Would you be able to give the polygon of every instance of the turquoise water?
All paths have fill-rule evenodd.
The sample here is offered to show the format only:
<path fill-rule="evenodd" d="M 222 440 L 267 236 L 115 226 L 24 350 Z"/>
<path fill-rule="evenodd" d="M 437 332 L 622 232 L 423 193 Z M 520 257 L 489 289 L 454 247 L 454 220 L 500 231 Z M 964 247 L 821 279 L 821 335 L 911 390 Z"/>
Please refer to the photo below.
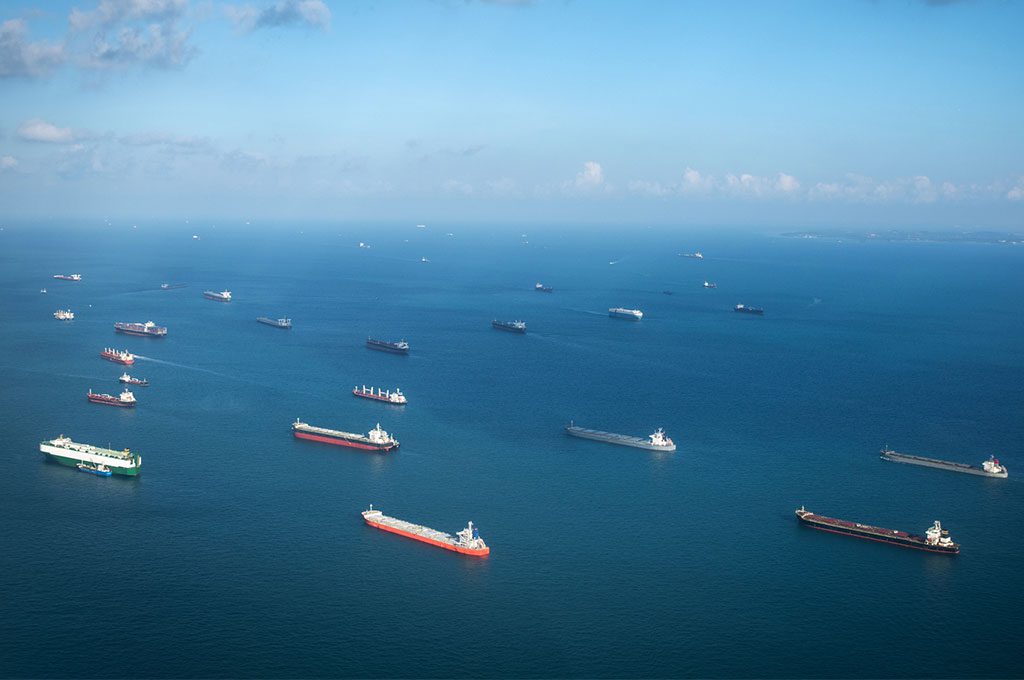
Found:
<path fill-rule="evenodd" d="M 0 235 L 0 350 L 4 520 L 0 525 L 0 675 L 37 677 L 594 676 L 946 677 L 1023 675 L 1016 634 L 1023 600 L 1024 436 L 1024 250 L 997 246 L 802 241 L 755 234 L 533 229 L 524 246 L 519 228 L 299 227 L 202 229 L 202 241 L 172 227 L 53 229 L 9 224 Z M 802 503 L 817 513 L 918 532 L 939 518 L 964 549 L 954 559 L 835 536 L 798 527 L 792 511 Z M 137 449 L 145 460 L 139 479 L 99 478 L 42 461 L 37 442 L 63 433 L 79 441 Z M 370 503 L 395 516 L 453 533 L 472 519 L 493 550 L 489 560 L 475 560 L 369 529 L 358 514 Z M 403 443 L 397 453 L 381 456 L 293 440 L 289 425 L 294 419 L 364 433 L 379 422 Z M 995 452 L 1011 470 L 1005 481 L 882 462 L 876 453 L 886 443 L 899 450 L 976 463 Z M 150 379 L 134 411 L 88 404 L 86 390 L 115 391 L 122 368 L 96 356 L 112 343 L 141 355 L 130 373 Z M 571 418 L 581 425 L 641 436 L 662 426 L 680 449 L 663 455 L 566 437 L 560 430 Z M 352 386 L 401 387 L 410 405 L 393 407 L 351 397 Z M 112 322 L 151 320 L 170 328 L 163 340 L 114 335 Z M 369 334 L 411 342 L 407 358 L 365 350 L 362 344 Z M 526 336 L 492 330 L 491 318 L 526 320 Z M 611 305 L 644 309 L 640 323 L 606 317 Z M 259 315 L 292 317 L 290 332 L 255 323 Z M 202 299 L 206 288 L 233 290 L 229 305 Z M 764 307 L 764 318 L 734 314 L 739 302 Z M 71 324 L 53 320 L 52 311 L 69 305 L 77 317 Z M 81 272 L 82 283 L 53 281 L 57 272 Z M 550 296 L 532 291 L 537 280 L 556 288 Z M 188 288 L 160 291 L 165 281 L 188 282 Z M 703 249 L 704 262 L 676 256 Z"/>

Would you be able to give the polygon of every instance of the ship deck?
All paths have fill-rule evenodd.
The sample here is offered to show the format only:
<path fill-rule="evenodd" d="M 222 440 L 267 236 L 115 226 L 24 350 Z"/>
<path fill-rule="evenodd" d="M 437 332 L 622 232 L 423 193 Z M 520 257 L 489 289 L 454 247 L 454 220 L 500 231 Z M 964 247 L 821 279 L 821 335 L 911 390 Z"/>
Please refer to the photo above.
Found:
<path fill-rule="evenodd" d="M 129 451 L 108 449 L 87 444 L 72 442 L 62 445 L 51 440 L 42 442 L 42 444 L 58 451 L 65 451 L 69 453 L 82 453 L 92 455 L 103 456 L 128 461 L 134 460 L 135 455 Z"/>
<path fill-rule="evenodd" d="M 452 544 L 456 543 L 455 537 L 449 534 L 423 526 L 381 514 L 377 515 L 375 513 L 366 516 L 367 521 L 391 527 L 407 533 L 437 541 Z"/>
<path fill-rule="evenodd" d="M 361 441 L 368 441 L 364 435 L 314 426 L 304 423 L 294 423 L 293 428 L 298 431 L 302 431 L 309 432 L 348 439 L 353 439 Z"/>
<path fill-rule="evenodd" d="M 574 426 L 569 426 L 565 430 L 570 434 L 604 440 L 609 442 L 636 443 L 650 445 L 650 439 L 608 432 Z"/>

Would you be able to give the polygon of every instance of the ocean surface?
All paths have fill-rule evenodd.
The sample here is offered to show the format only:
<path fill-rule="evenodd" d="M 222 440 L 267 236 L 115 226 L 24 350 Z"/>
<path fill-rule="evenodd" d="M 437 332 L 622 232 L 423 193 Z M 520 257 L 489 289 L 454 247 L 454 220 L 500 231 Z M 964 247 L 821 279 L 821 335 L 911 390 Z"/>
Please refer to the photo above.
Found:
<path fill-rule="evenodd" d="M 0 500 L 0 675 L 40 677 L 547 677 L 975 677 L 1024 675 L 1019 644 L 1024 587 L 1024 249 L 993 245 L 800 240 L 746 232 L 530 228 L 471 226 L 81 226 L 73 228 L 8 224 L 0 234 L 0 428 Z M 938 518 L 963 549 L 953 558 L 827 534 L 799 526 L 792 513 L 802 504 L 817 513 L 920 533 Z M 140 451 L 144 466 L 138 479 L 93 477 L 43 460 L 37 443 L 64 433 L 79 441 Z M 493 551 L 487 560 L 469 558 L 372 529 L 358 515 L 371 503 L 393 516 L 453 533 L 472 519 Z M 293 420 L 364 433 L 378 422 L 402 442 L 396 453 L 377 455 L 292 439 Z M 1009 480 L 989 479 L 881 461 L 877 453 L 885 443 L 901 451 L 977 464 L 994 453 L 1009 467 Z M 116 392 L 122 367 L 97 357 L 111 344 L 140 355 L 130 373 L 150 379 L 133 411 L 89 404 L 86 390 Z M 663 426 L 679 450 L 669 455 L 569 438 L 561 430 L 572 419 L 579 425 L 643 436 Z M 354 398 L 349 391 L 361 384 L 404 390 L 410 404 L 398 408 Z M 113 322 L 151 320 L 170 328 L 166 339 L 117 336 Z M 410 341 L 409 357 L 367 351 L 367 335 Z M 525 337 L 491 329 L 492 318 L 526 320 Z M 641 323 L 607 317 L 610 306 L 640 307 Z M 259 315 L 292 317 L 290 332 L 255 323 Z M 206 288 L 234 292 L 228 304 L 202 299 Z M 735 314 L 737 302 L 765 308 L 763 318 Z M 70 324 L 51 317 L 59 306 L 75 311 Z M 58 272 L 83 274 L 79 284 L 51 279 Z M 185 289 L 160 291 L 161 282 L 187 282 Z M 536 281 L 555 288 L 551 295 L 533 291 Z M 702 249 L 703 262 L 676 256 Z"/>

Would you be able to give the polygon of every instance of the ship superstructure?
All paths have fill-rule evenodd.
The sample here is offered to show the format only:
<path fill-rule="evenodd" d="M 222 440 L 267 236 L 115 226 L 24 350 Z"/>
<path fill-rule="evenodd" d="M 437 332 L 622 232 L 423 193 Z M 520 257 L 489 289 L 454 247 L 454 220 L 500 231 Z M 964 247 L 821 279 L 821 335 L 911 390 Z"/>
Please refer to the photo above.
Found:
<path fill-rule="evenodd" d="M 886 447 L 881 450 L 880 455 L 882 459 L 894 462 L 910 464 L 982 476 L 1008 478 L 1008 470 L 995 456 L 991 456 L 979 466 L 974 466 L 962 463 L 946 461 L 913 455 L 900 453 Z"/>
<path fill-rule="evenodd" d="M 641 320 L 643 317 L 643 312 L 638 309 L 616 308 L 609 308 L 608 312 L 610 317 L 617 318 L 622 318 L 637 321 Z"/>
<path fill-rule="evenodd" d="M 132 322 L 115 322 L 114 327 L 115 331 L 120 333 L 139 336 L 161 338 L 167 336 L 167 328 L 156 324 L 150 320 L 144 323 Z"/>
<path fill-rule="evenodd" d="M 118 350 L 111 348 L 106 348 L 100 353 L 101 358 L 117 363 L 125 365 L 130 365 L 134 364 L 135 356 L 126 350 Z"/>
<path fill-rule="evenodd" d="M 936 520 L 931 527 L 926 530 L 924 536 L 916 535 L 901 531 L 857 523 L 814 514 L 802 506 L 794 512 L 801 523 L 812 528 L 839 534 L 937 553 L 956 554 L 960 552 L 960 546 L 952 541 L 947 530 L 943 529 L 940 522 Z"/>
<path fill-rule="evenodd" d="M 408 402 L 406 396 L 397 388 L 393 391 L 385 391 L 380 388 L 367 388 L 364 384 L 363 386 L 354 387 L 352 391 L 354 396 L 388 403 L 395 405 L 404 405 Z"/>
<path fill-rule="evenodd" d="M 469 521 L 467 527 L 457 532 L 455 536 L 420 525 L 384 515 L 380 510 L 374 510 L 372 503 L 367 510 L 361 513 L 365 522 L 369 525 L 379 529 L 462 554 L 480 557 L 489 556 L 490 549 L 479 535 L 478 531 L 473 522 Z"/>
<path fill-rule="evenodd" d="M 650 450 L 670 452 L 677 450 L 673 440 L 666 436 L 662 428 L 658 428 L 655 432 L 645 438 L 595 430 L 576 426 L 571 422 L 565 429 L 566 433 L 572 436 L 619 445 Z"/>
<path fill-rule="evenodd" d="M 118 451 L 75 442 L 69 438 L 63 435 L 53 440 L 40 442 L 40 451 L 54 461 L 66 466 L 75 467 L 81 464 L 107 467 L 113 474 L 133 476 L 139 473 L 141 465 L 141 455 L 132 453 L 128 448 Z"/>
<path fill-rule="evenodd" d="M 366 435 L 347 432 L 312 426 L 297 419 L 292 425 L 294 437 L 298 438 L 335 445 L 385 453 L 399 447 L 399 442 L 380 427 L 379 423 Z"/>

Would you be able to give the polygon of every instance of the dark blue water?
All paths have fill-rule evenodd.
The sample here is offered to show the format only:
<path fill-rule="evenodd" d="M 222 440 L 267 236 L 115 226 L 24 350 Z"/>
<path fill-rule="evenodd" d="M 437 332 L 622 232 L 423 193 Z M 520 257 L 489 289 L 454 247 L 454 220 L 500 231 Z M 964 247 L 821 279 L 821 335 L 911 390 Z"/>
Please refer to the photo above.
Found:
<path fill-rule="evenodd" d="M 996 246 L 795 241 L 761 235 L 535 230 L 523 246 L 519 229 L 369 228 L 204 229 L 201 242 L 178 229 L 8 227 L 0 235 L 0 341 L 3 520 L 0 524 L 0 674 L 7 676 L 430 676 L 873 676 L 1021 676 L 1024 670 L 1017 646 L 1024 591 L 1024 314 L 1024 250 Z M 819 513 L 917 532 L 940 518 L 964 550 L 954 559 L 835 536 L 798 527 L 792 512 L 800 503 Z M 139 479 L 98 478 L 42 461 L 37 442 L 63 433 L 81 441 L 137 449 L 145 459 Z M 451 532 L 473 519 L 493 550 L 489 560 L 470 559 L 366 528 L 358 513 L 372 502 L 389 514 Z M 380 456 L 292 440 L 289 424 L 295 419 L 364 433 L 379 421 L 403 443 L 395 454 Z M 1006 481 L 882 462 L 876 453 L 885 442 L 900 450 L 977 463 L 995 452 L 1011 469 Z M 111 343 L 142 355 L 131 373 L 151 379 L 133 411 L 88 404 L 86 390 L 116 391 L 121 367 L 96 357 Z M 680 446 L 676 454 L 660 454 L 567 438 L 560 429 L 571 418 L 582 425 L 641 435 L 661 425 Z M 402 388 L 411 401 L 405 409 L 354 399 L 348 391 L 362 384 Z M 114 336 L 113 321 L 150 319 L 170 327 L 164 340 Z M 408 358 L 367 351 L 368 334 L 411 341 Z M 606 317 L 608 306 L 640 307 L 647 316 L 638 324 Z M 527 336 L 494 331 L 494 317 L 527 320 Z M 257 315 L 293 317 L 295 329 L 284 331 L 254 323 Z M 207 287 L 234 291 L 230 305 L 202 299 Z M 765 307 L 763 319 L 732 313 L 738 302 Z M 53 272 L 82 272 L 81 284 L 53 281 Z M 72 324 L 51 318 L 59 305 L 74 309 Z M 675 256 L 693 248 L 706 252 L 703 262 Z M 187 289 L 160 291 L 163 281 L 187 281 Z M 537 280 L 556 288 L 551 296 L 531 290 Z"/>

